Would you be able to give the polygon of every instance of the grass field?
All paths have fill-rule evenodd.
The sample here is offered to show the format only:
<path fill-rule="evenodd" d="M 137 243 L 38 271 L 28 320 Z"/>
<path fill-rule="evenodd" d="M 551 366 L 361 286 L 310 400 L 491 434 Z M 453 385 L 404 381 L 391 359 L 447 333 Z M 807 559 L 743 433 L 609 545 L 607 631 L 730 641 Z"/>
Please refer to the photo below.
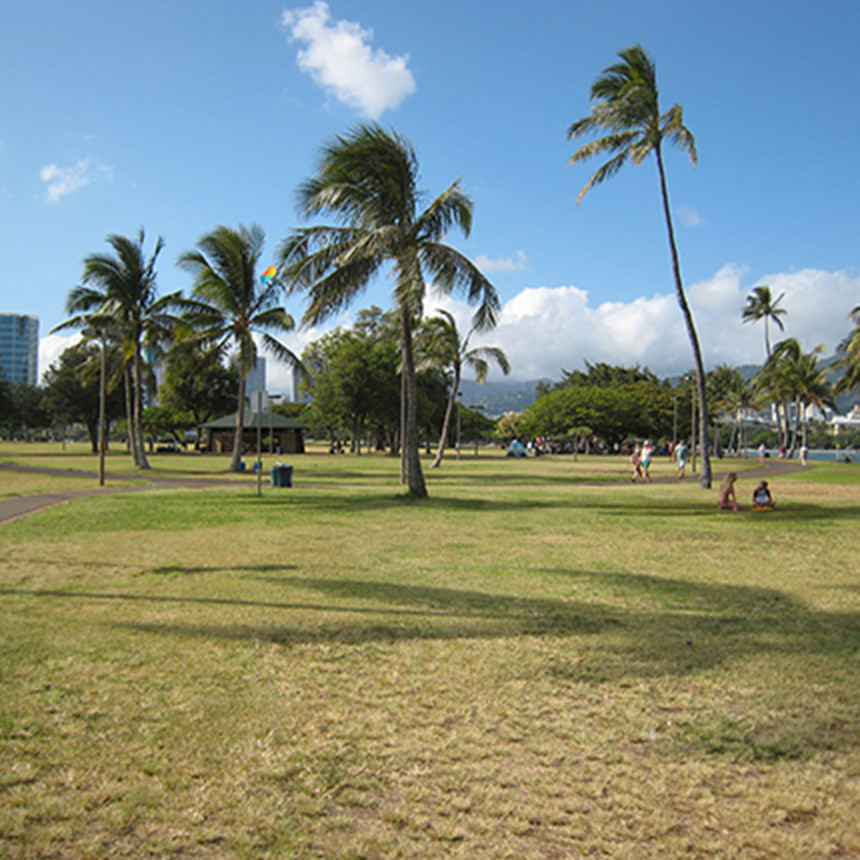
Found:
<path fill-rule="evenodd" d="M 608 458 L 509 460 L 484 450 L 427 472 L 429 500 L 404 499 L 392 457 L 283 456 L 295 469 L 293 488 L 257 487 L 252 476 L 208 488 L 140 489 L 83 497 L 0 526 L 0 854 L 3 858 L 287 858 L 860 857 L 860 467 L 824 463 L 770 480 L 779 507 L 774 513 L 721 513 L 694 479 L 632 486 L 625 461 Z M 95 459 L 82 450 L 0 444 L 0 463 L 95 472 Z M 226 477 L 226 458 L 155 455 L 153 476 Z M 92 487 L 92 478 L 0 471 L 0 497 L 51 491 L 55 482 Z M 721 461 L 716 471 L 740 470 L 739 498 L 749 499 L 756 462 Z M 109 459 L 110 484 L 141 482 L 122 455 Z M 670 462 L 656 461 L 657 478 L 674 475 Z"/>

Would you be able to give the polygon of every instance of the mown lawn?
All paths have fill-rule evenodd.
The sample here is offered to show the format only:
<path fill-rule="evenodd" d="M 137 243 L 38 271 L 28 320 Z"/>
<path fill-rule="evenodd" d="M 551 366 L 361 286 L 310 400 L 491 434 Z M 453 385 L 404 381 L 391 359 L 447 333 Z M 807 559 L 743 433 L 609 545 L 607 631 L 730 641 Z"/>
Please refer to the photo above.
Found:
<path fill-rule="evenodd" d="M 397 482 L 398 462 L 388 457 L 283 457 L 295 465 L 294 488 L 257 490 L 252 477 L 212 489 L 149 490 L 81 498 L 0 527 L 0 856 L 13 858 L 210 857 L 372 858 L 754 857 L 860 857 L 856 809 L 860 808 L 860 467 L 821 465 L 770 481 L 779 506 L 772 514 L 716 512 L 715 495 L 690 481 L 631 486 L 623 460 L 554 458 L 512 462 L 484 450 L 427 473 L 430 500 L 405 500 Z M 174 455 L 164 472 L 222 471 L 227 463 Z M 746 502 L 755 480 L 741 475 L 739 495 Z M 674 474 L 670 463 L 657 461 L 658 478 Z"/>

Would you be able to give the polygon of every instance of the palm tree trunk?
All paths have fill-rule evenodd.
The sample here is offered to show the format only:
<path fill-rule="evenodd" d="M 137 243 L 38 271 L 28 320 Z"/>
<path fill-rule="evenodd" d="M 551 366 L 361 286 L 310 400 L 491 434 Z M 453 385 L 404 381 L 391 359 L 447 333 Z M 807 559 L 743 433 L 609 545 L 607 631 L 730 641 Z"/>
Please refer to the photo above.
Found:
<path fill-rule="evenodd" d="M 427 498 L 427 492 L 420 461 L 417 421 L 417 388 L 411 332 L 410 308 L 404 306 L 401 310 L 403 369 L 405 396 L 405 437 L 403 441 L 404 454 L 406 463 L 407 481 L 410 492 L 418 498 Z"/>
<path fill-rule="evenodd" d="M 700 481 L 701 488 L 707 489 L 711 488 L 711 470 L 708 446 L 708 428 L 709 424 L 705 388 L 705 375 L 700 346 L 691 311 L 687 302 L 682 283 L 679 259 L 674 234 L 664 169 L 660 147 L 656 145 L 655 149 L 665 221 L 667 229 L 677 300 L 681 309 L 694 357 L 697 387 L 699 396 L 699 427 L 702 462 Z"/>
<path fill-rule="evenodd" d="M 133 362 L 133 404 L 135 429 L 138 437 L 139 457 L 138 467 L 142 469 L 151 469 L 146 453 L 144 433 L 142 423 L 142 379 L 141 362 L 139 349 L 135 348 Z"/>
<path fill-rule="evenodd" d="M 99 486 L 105 486 L 105 459 L 106 437 L 106 342 L 104 336 L 101 341 L 100 359 L 98 432 L 99 478 Z"/>
<path fill-rule="evenodd" d="M 123 378 L 125 401 L 126 420 L 127 424 L 129 450 L 133 458 L 134 465 L 138 466 L 140 461 L 138 447 L 138 440 L 137 435 L 134 431 L 134 413 L 132 405 L 132 389 L 131 374 L 127 364 L 123 370 Z"/>
<path fill-rule="evenodd" d="M 238 406 L 236 414 L 235 431 L 232 456 L 230 467 L 230 472 L 237 472 L 241 471 L 240 465 L 242 453 L 244 429 L 244 417 L 246 382 L 247 372 L 240 360 L 239 374 L 240 372 L 238 398 Z"/>
<path fill-rule="evenodd" d="M 806 448 L 808 447 L 808 403 L 804 402 L 803 407 L 802 431 L 801 442 L 801 447 Z"/>
<path fill-rule="evenodd" d="M 407 466 L 406 439 L 407 405 L 407 388 L 405 364 L 405 360 L 402 356 L 401 363 L 401 388 L 400 411 L 400 424 L 398 445 L 400 452 L 400 462 L 401 468 L 400 481 L 401 485 L 407 484 Z M 402 355 L 405 355 L 403 346 L 401 349 Z"/>
<path fill-rule="evenodd" d="M 450 422 L 459 386 L 460 376 L 460 371 L 459 367 L 455 367 L 453 383 L 447 404 L 445 413 L 436 456 L 430 468 L 437 468 L 441 463 L 446 445 Z"/>
<path fill-rule="evenodd" d="M 791 442 L 790 448 L 787 453 L 787 458 L 792 459 L 797 448 L 798 439 L 800 430 L 800 413 L 801 405 L 800 400 L 795 400 L 795 415 L 793 425 L 792 441 Z"/>

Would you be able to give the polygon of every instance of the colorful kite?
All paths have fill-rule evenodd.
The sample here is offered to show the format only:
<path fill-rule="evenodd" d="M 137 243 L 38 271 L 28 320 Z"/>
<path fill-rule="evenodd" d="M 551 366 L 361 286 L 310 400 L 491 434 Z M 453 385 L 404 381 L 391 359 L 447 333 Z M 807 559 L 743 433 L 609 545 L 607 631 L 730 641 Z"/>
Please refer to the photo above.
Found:
<path fill-rule="evenodd" d="M 277 273 L 277 269 L 271 264 L 264 272 L 261 277 L 261 281 L 264 286 L 268 286 Z"/>

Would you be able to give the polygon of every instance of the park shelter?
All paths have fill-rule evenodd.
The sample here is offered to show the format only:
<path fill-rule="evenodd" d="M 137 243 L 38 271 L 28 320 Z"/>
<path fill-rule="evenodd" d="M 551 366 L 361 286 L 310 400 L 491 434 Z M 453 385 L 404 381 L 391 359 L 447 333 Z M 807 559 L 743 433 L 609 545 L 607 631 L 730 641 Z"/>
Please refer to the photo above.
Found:
<path fill-rule="evenodd" d="M 303 431 L 308 428 L 299 422 L 285 417 L 275 412 L 256 412 L 246 408 L 243 419 L 244 423 L 243 431 L 242 453 L 256 453 L 259 426 L 263 453 L 304 453 Z M 204 450 L 212 453 L 232 453 L 235 434 L 236 415 L 233 413 L 203 424 L 202 428 L 205 433 L 204 442 Z"/>

